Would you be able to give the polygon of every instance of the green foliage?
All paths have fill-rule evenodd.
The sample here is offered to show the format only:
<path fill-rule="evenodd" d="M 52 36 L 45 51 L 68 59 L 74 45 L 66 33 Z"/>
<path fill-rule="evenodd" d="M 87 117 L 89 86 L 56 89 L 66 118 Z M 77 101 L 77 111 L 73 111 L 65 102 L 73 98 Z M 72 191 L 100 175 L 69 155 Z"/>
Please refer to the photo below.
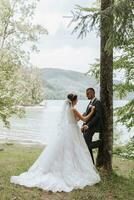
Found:
<path fill-rule="evenodd" d="M 115 109 L 116 113 L 116 114 L 118 117 L 117 122 L 121 122 L 122 124 L 126 125 L 129 130 L 133 127 L 134 127 L 134 99 L 132 100 L 124 106 L 122 107 L 120 107 Z"/>
<path fill-rule="evenodd" d="M 34 15 L 34 11 L 39 0 L 0 0 L 0 117 L 7 127 L 9 124 L 9 118 L 14 114 L 22 113 L 22 109 L 19 108 L 18 105 L 23 104 L 23 100 L 27 101 L 29 93 L 28 92 L 26 97 L 25 93 L 25 87 L 29 88 L 27 90 L 31 90 L 33 94 L 32 99 L 33 97 L 33 102 L 39 102 L 40 96 L 39 91 L 43 90 L 40 87 L 40 83 L 38 83 L 37 78 L 33 80 L 29 74 L 30 81 L 29 86 L 22 78 L 22 74 L 24 74 L 24 67 L 31 67 L 30 60 L 29 56 L 31 51 L 38 51 L 36 43 L 39 39 L 41 35 L 48 33 L 43 27 L 38 24 L 34 24 L 32 23 Z M 23 83 L 26 86 L 22 87 Z M 37 87 L 38 91 L 34 89 Z M 33 85 L 33 87 L 30 86 Z"/>
<path fill-rule="evenodd" d="M 11 52 L 9 51 L 0 51 L 1 54 L 0 54 L 3 58 L 0 63 L 0 117 L 7 127 L 9 127 L 9 123 L 8 119 L 14 114 L 18 114 L 21 115 L 22 113 L 22 109 L 20 109 L 17 105 L 19 104 L 20 98 L 20 91 L 18 94 L 18 88 L 17 84 L 18 76 L 17 78 L 18 70 L 18 64 L 16 58 L 15 54 L 11 54 Z M 15 61 L 16 59 L 16 62 L 13 61 Z"/>
<path fill-rule="evenodd" d="M 96 59 L 96 63 L 95 63 L 91 65 L 90 66 L 90 70 L 86 73 L 88 74 L 92 76 L 92 75 L 95 76 L 96 79 L 99 84 L 100 78 L 100 63 L 99 59 Z"/>
<path fill-rule="evenodd" d="M 100 19 L 99 17 L 98 19 L 98 8 L 85 8 L 78 5 L 77 4 L 75 8 L 72 12 L 73 17 L 69 25 L 76 23 L 75 24 L 77 25 L 74 28 L 72 33 L 78 33 L 78 38 L 82 38 L 87 36 L 87 35 L 93 28 L 97 27 L 96 24 L 98 24 Z"/>
<path fill-rule="evenodd" d="M 113 7 L 112 11 L 114 16 L 114 27 L 113 32 L 114 34 L 113 39 L 114 47 L 122 48 L 122 46 L 128 44 L 129 39 L 134 37 L 134 31 L 133 33 L 134 26 L 133 22 L 134 18 L 134 1 L 132 0 L 116 0 Z"/>
<path fill-rule="evenodd" d="M 84 37 L 93 29 L 97 30 L 97 32 L 101 30 L 100 21 L 101 23 L 101 18 L 103 18 L 107 19 L 107 23 L 110 25 L 111 23 L 114 18 L 113 29 L 114 30 L 109 33 L 109 39 L 108 39 L 105 47 L 108 52 L 110 52 L 111 51 L 113 47 L 118 48 L 122 48 L 122 45 L 124 45 L 128 43 L 129 38 L 133 38 L 134 36 L 134 31 L 133 33 L 134 26 L 133 22 L 134 18 L 134 11 L 133 13 L 134 5 L 134 1 L 132 0 L 114 0 L 114 4 L 106 9 L 102 11 L 100 8 L 100 5 L 96 4 L 97 5 L 92 8 L 85 8 L 80 6 L 76 6 L 76 7 L 72 13 L 73 14 L 73 18 L 71 22 L 76 24 L 75 29 L 74 27 L 73 33 L 77 33 L 78 31 L 78 37 Z M 104 30 L 101 31 L 106 32 L 107 32 L 107 25 Z M 112 19 L 111 15 L 112 16 L 114 17 Z"/>
<path fill-rule="evenodd" d="M 35 47 L 35 42 L 39 39 L 41 34 L 47 33 L 47 32 L 43 27 L 38 24 L 37 25 L 32 23 L 32 22 L 34 15 L 34 11 L 38 2 L 38 0 L 9 0 L 0 0 L 0 11 L 1 9 L 0 16 L 0 31 L 1 47 L 14 49 L 15 48 L 19 49 L 20 51 L 20 46 L 22 50 L 23 45 L 27 42 L 30 44 L 31 48 Z"/>
<path fill-rule="evenodd" d="M 122 84 L 119 84 L 114 86 L 114 90 L 115 90 L 117 95 L 121 98 L 122 98 L 127 95 L 128 92 L 133 92 L 134 90 L 134 56 L 133 58 L 134 52 L 134 38 L 130 38 L 127 44 L 123 46 L 122 47 L 122 52 L 120 56 L 116 57 L 115 56 L 114 65 L 115 73 L 117 69 L 118 70 L 122 71 L 124 75 L 124 79 Z"/>
<path fill-rule="evenodd" d="M 19 77 L 19 91 L 23 91 L 21 93 L 20 104 L 23 105 L 33 105 L 38 104 L 42 101 L 44 100 L 44 91 L 43 84 L 41 80 L 40 74 L 39 74 L 38 70 L 31 68 L 26 68 L 21 71 L 20 70 Z"/>
<path fill-rule="evenodd" d="M 134 138 L 132 138 L 130 142 L 126 145 L 121 147 L 116 147 L 114 150 L 114 154 L 116 154 L 122 156 L 122 157 L 130 159 L 134 159 Z"/>

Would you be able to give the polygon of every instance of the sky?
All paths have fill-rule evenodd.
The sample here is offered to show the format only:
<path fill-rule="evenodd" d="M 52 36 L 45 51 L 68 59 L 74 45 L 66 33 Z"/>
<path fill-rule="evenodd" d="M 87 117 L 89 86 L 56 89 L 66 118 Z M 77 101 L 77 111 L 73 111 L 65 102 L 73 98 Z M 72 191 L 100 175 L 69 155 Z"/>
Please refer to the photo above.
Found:
<path fill-rule="evenodd" d="M 90 64 L 94 63 L 96 58 L 99 58 L 99 38 L 97 37 L 97 33 L 93 32 L 89 33 L 86 38 L 80 39 L 77 38 L 78 34 L 72 34 L 73 26 L 68 27 L 70 20 L 69 18 L 65 18 L 64 16 L 70 16 L 72 11 L 77 4 L 83 6 L 91 6 L 96 0 L 40 0 L 35 13 L 34 22 L 40 24 L 48 30 L 49 34 L 42 37 L 38 43 L 38 47 L 40 51 L 38 54 L 33 53 L 31 56 L 31 62 L 36 66 L 42 68 L 58 68 L 77 71 L 82 72 L 88 72 Z"/>

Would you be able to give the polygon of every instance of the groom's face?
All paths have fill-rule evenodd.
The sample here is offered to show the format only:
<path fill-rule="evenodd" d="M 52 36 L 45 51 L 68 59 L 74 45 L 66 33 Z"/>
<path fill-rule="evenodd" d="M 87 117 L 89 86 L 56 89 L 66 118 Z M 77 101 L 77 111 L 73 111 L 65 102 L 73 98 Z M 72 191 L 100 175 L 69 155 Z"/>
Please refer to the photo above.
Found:
<path fill-rule="evenodd" d="M 86 95 L 89 100 L 94 98 L 94 96 L 95 96 L 93 91 L 92 90 L 88 90 L 86 93 Z"/>

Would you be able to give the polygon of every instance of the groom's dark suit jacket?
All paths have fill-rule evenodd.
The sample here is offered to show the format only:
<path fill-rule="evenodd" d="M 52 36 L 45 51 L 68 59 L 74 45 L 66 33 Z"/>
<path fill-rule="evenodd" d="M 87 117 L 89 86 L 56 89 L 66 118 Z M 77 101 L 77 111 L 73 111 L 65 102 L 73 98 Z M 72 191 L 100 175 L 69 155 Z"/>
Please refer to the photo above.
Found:
<path fill-rule="evenodd" d="M 93 146 L 92 139 L 95 132 L 99 132 L 100 134 L 99 133 L 99 138 L 102 138 L 102 130 L 103 126 L 102 117 L 102 111 L 101 102 L 96 98 L 92 101 L 94 102 L 88 103 L 90 104 L 87 107 L 86 112 L 82 115 L 88 115 L 91 111 L 91 107 L 90 105 L 95 106 L 95 111 L 92 117 L 85 123 L 83 124 L 86 124 L 89 128 L 83 132 L 85 141 L 87 145 L 92 158 L 94 164 L 94 159 L 92 150 Z"/>
<path fill-rule="evenodd" d="M 95 132 L 99 132 L 101 131 L 103 127 L 102 114 L 102 108 L 101 103 L 96 97 L 91 104 L 90 102 L 89 105 L 87 107 L 86 111 L 83 115 L 85 116 L 89 114 L 91 112 L 91 108 L 90 105 L 95 106 L 95 111 L 93 115 L 90 119 L 90 120 L 85 123 L 84 124 L 88 125 L 89 129 L 89 130 L 93 130 Z"/>

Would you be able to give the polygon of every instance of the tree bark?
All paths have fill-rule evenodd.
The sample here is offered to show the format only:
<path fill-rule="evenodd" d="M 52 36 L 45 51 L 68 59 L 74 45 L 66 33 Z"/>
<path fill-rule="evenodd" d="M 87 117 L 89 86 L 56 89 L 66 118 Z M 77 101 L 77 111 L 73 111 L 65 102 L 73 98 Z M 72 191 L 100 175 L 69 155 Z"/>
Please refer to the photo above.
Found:
<path fill-rule="evenodd" d="M 113 26 L 113 17 L 111 13 L 111 18 L 112 23 L 109 24 L 108 18 L 104 16 L 101 16 L 101 28 L 100 32 L 101 36 L 100 43 L 100 52 L 101 50 L 100 57 L 100 99 L 102 103 L 103 123 L 103 128 L 101 138 L 102 136 L 102 146 L 99 148 L 97 158 L 97 163 L 96 163 L 98 167 L 102 167 L 109 171 L 113 170 L 112 169 L 112 160 L 113 140 L 113 47 L 109 54 L 105 48 L 107 42 L 109 38 L 109 33 L 114 30 L 112 30 Z M 113 0 L 101 0 L 101 8 L 102 12 L 104 10 L 113 4 Z"/>

